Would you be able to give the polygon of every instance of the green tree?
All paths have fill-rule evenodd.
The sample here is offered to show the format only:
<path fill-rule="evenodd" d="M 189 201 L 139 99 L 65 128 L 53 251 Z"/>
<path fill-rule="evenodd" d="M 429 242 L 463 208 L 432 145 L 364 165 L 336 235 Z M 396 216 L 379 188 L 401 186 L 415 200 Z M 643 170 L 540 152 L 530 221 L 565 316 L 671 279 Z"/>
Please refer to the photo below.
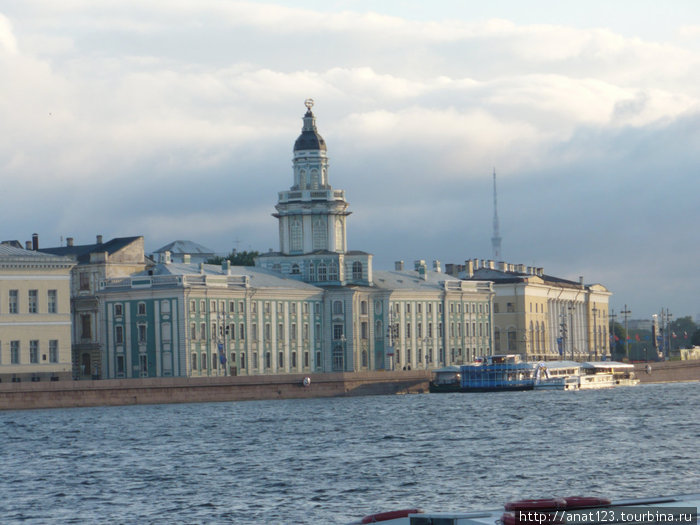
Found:
<path fill-rule="evenodd" d="M 259 251 L 245 251 L 239 252 L 234 248 L 227 256 L 223 257 L 219 256 L 208 259 L 206 264 L 221 265 L 225 260 L 229 260 L 232 266 L 255 266 L 255 258 L 259 256 Z"/>
<path fill-rule="evenodd" d="M 690 316 L 684 316 L 675 320 L 669 324 L 669 329 L 671 332 L 671 349 L 688 348 L 692 345 L 691 338 L 698 329 L 698 326 L 693 321 Z"/>
<path fill-rule="evenodd" d="M 615 322 L 610 324 L 609 328 L 613 336 L 611 343 L 611 358 L 614 360 L 621 360 L 625 355 L 625 345 L 626 333 L 623 325 L 619 323 Z"/>
<path fill-rule="evenodd" d="M 691 340 L 691 344 L 695 346 L 700 346 L 700 328 L 693 333 Z"/>

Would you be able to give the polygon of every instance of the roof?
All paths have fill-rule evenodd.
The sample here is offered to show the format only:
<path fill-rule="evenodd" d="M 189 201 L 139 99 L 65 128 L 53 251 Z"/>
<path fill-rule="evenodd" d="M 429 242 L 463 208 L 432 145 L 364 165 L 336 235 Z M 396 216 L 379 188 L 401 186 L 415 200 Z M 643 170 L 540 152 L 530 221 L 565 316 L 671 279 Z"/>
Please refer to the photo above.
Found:
<path fill-rule="evenodd" d="M 580 282 L 573 281 L 545 274 L 540 276 L 527 273 L 515 272 L 506 272 L 498 269 L 480 268 L 473 271 L 473 277 L 467 277 L 466 272 L 460 272 L 459 276 L 465 280 L 487 280 L 505 284 L 511 283 L 524 282 L 529 278 L 536 277 L 547 283 L 567 286 L 580 287 Z"/>
<path fill-rule="evenodd" d="M 315 118 L 311 110 L 309 108 L 304 117 L 304 124 L 301 135 L 296 140 L 294 146 L 294 151 L 305 150 L 316 150 L 327 151 L 326 143 L 317 131 L 315 123 Z"/>
<path fill-rule="evenodd" d="M 44 253 L 68 257 L 72 258 L 80 263 L 88 263 L 90 260 L 90 254 L 97 252 L 107 252 L 111 255 L 143 237 L 135 236 L 133 237 L 127 237 L 115 238 L 103 243 L 45 248 L 40 248 L 39 251 Z"/>
<path fill-rule="evenodd" d="M 375 287 L 381 289 L 394 290 L 401 289 L 412 290 L 419 289 L 432 290 L 444 288 L 443 283 L 446 281 L 455 281 L 459 282 L 460 280 L 444 273 L 426 270 L 425 275 L 425 279 L 416 271 L 412 270 L 396 271 L 398 270 L 391 271 L 373 270 L 373 282 Z"/>
<path fill-rule="evenodd" d="M 44 263 L 54 263 L 71 264 L 74 262 L 67 258 L 45 253 L 38 251 L 27 250 L 7 244 L 0 244 L 0 262 L 14 262 L 16 261 Z"/>
<path fill-rule="evenodd" d="M 151 269 L 132 275 L 132 277 L 140 276 L 179 275 L 213 275 L 223 276 L 227 275 L 248 276 L 250 287 L 261 288 L 294 289 L 320 292 L 324 289 L 290 278 L 286 278 L 275 272 L 256 267 L 242 266 L 230 266 L 230 273 L 222 269 L 222 265 L 217 265 L 190 263 L 162 263 L 156 265 Z"/>
<path fill-rule="evenodd" d="M 214 255 L 215 251 L 195 242 L 188 240 L 176 240 L 154 251 L 153 253 L 164 253 L 165 251 L 169 251 L 174 254 L 191 254 Z"/>

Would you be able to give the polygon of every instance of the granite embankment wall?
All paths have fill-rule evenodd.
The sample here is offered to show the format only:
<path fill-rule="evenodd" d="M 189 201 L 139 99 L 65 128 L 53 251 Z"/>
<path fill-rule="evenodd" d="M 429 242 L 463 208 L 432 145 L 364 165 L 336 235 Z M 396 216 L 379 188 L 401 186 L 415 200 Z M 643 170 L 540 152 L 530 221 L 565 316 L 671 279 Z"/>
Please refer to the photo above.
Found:
<path fill-rule="evenodd" d="M 635 363 L 635 370 L 636 376 L 640 379 L 640 383 L 657 383 L 672 382 L 695 381 L 700 381 L 700 360 L 690 360 L 686 361 L 649 362 L 647 369 L 647 363 Z"/>
<path fill-rule="evenodd" d="M 280 399 L 394 394 L 428 392 L 430 372 L 423 370 L 412 371 L 345 373 L 273 376 L 249 376 L 206 378 L 156 378 L 90 381 L 68 381 L 25 383 L 0 383 L 0 410 L 147 404 L 211 402 L 274 399 Z M 304 377 L 310 377 L 310 386 L 303 386 Z"/>

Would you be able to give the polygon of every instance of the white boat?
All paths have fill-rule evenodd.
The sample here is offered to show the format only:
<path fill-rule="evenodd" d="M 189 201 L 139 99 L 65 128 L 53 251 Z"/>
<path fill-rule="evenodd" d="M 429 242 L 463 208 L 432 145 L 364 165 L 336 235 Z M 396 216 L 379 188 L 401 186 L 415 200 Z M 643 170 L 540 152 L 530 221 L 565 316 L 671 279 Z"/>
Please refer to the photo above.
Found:
<path fill-rule="evenodd" d="M 575 390 L 579 389 L 579 383 L 581 363 L 570 361 L 549 361 L 547 362 L 541 362 L 536 365 L 534 390 Z"/>
<path fill-rule="evenodd" d="M 546 524 L 609 525 L 609 524 L 628 525 L 656 523 L 674 523 L 680 525 L 698 525 L 698 507 L 700 507 L 700 493 L 693 494 L 635 499 L 623 499 L 612 501 L 602 498 L 572 497 L 529 500 L 507 503 L 503 509 L 493 509 L 459 512 L 425 512 L 418 509 L 409 509 L 383 512 L 366 516 L 362 520 L 353 522 L 349 525 L 372 523 L 381 523 L 387 525 L 510 525 Z"/>

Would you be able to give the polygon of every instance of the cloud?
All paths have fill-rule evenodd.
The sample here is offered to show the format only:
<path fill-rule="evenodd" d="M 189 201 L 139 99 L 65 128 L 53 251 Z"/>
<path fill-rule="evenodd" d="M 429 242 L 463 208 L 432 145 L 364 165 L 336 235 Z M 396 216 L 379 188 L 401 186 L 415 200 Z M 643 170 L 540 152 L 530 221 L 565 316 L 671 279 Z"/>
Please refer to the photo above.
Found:
<path fill-rule="evenodd" d="M 667 254 L 680 249 L 697 260 L 697 249 L 684 244 L 700 219 L 690 196 L 697 194 L 698 136 L 700 53 L 682 44 L 631 38 L 604 27 L 578 28 L 560 24 L 525 24 L 503 18 L 414 20 L 375 12 L 306 9 L 262 2 L 72 2 L 28 1 L 8 7 L 0 17 L 0 159 L 6 204 L 0 212 L 5 238 L 24 237 L 37 230 L 45 237 L 110 235 L 145 234 L 153 248 L 187 235 L 222 252 L 230 249 L 233 236 L 260 250 L 276 246 L 277 226 L 271 216 L 278 192 L 291 186 L 291 147 L 300 129 L 304 98 L 314 97 L 319 129 L 329 145 L 331 185 L 345 189 L 353 211 L 348 233 L 353 248 L 374 251 L 377 264 L 387 266 L 396 258 L 440 258 L 445 263 L 489 255 L 492 218 L 490 172 L 498 170 L 504 251 L 509 260 L 553 268 L 552 272 L 584 274 L 643 300 L 630 276 L 606 268 L 611 265 L 658 268 L 658 255 L 646 248 L 649 238 Z M 669 288 L 682 289 L 677 281 L 691 278 L 686 267 L 667 260 Z M 679 33 L 690 40 L 696 31 L 689 25 Z M 618 245 L 631 239 L 638 244 L 620 251 Z M 40 210 L 26 204 L 41 199 Z"/>

